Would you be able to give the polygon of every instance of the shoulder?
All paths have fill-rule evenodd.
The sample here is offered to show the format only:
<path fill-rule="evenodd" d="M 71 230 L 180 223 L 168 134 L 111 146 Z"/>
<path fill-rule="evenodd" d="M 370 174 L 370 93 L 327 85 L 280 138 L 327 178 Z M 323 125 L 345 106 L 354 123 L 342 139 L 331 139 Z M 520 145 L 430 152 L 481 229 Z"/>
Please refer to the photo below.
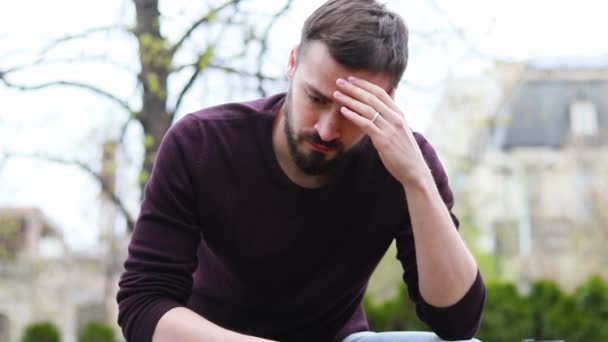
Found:
<path fill-rule="evenodd" d="M 274 112 L 278 111 L 283 102 L 285 97 L 285 93 L 280 93 L 275 95 L 244 102 L 232 102 L 206 108 L 190 114 L 188 116 L 192 117 L 200 122 L 209 122 L 214 123 L 221 122 L 245 120 L 258 117 L 264 117 L 270 115 L 274 115 Z"/>
<path fill-rule="evenodd" d="M 174 123 L 167 132 L 167 136 L 178 140 L 182 143 L 189 144 L 193 143 L 199 145 L 204 144 L 207 139 L 214 136 L 227 134 L 232 130 L 236 130 L 243 127 L 251 128 L 249 124 L 253 121 L 265 121 L 274 117 L 275 112 L 279 110 L 286 95 L 282 93 L 267 97 L 245 102 L 234 102 L 222 104 L 206 108 L 186 115 Z"/>

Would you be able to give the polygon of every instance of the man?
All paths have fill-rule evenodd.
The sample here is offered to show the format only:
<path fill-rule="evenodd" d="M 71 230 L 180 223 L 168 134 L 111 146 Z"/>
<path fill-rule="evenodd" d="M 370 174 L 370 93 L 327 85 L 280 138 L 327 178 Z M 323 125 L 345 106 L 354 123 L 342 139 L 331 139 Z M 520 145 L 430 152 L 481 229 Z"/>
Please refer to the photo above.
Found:
<path fill-rule="evenodd" d="M 163 140 L 132 238 L 118 295 L 120 324 L 128 341 L 429 341 L 471 339 L 478 328 L 486 290 L 475 261 L 457 231 L 457 219 L 449 212 L 454 200 L 444 171 L 430 143 L 407 127 L 406 117 L 393 101 L 396 87 L 406 67 L 408 32 L 402 20 L 373 0 L 330 0 L 314 12 L 305 22 L 299 46 L 292 50 L 288 64 L 289 92 L 250 102 L 221 105 L 186 116 L 171 128 Z M 417 315 L 436 333 L 370 333 L 361 303 L 371 273 L 395 238 L 410 297 L 416 304 Z"/>

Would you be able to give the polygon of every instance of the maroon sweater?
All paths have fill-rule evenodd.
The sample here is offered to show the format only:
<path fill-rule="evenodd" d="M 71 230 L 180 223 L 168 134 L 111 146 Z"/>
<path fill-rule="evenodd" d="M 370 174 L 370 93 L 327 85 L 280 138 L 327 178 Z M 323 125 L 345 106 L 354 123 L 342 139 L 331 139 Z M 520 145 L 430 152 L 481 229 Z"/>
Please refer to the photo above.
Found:
<path fill-rule="evenodd" d="M 471 337 L 477 329 L 485 297 L 485 286 L 480 275 L 463 299 L 451 307 L 437 308 L 426 303 L 419 293 L 413 237 L 403 188 L 386 170 L 369 140 L 364 141 L 360 152 L 347 161 L 330 184 L 318 189 L 306 189 L 292 183 L 280 168 L 272 148 L 272 120 L 286 97 L 284 93 L 252 102 L 226 104 L 188 115 L 170 129 L 162 142 L 133 234 L 117 298 L 119 305 L 119 323 L 128 341 L 150 341 L 157 323 L 163 314 L 174 307 L 185 306 L 222 327 L 242 333 L 283 341 L 339 341 L 350 333 L 369 329 L 361 303 L 371 274 L 395 238 L 410 297 L 416 304 L 417 315 L 444 339 L 462 339 Z M 452 208 L 453 198 L 446 175 L 432 146 L 417 132 L 416 139 L 433 174 L 436 184 L 447 207 Z"/>

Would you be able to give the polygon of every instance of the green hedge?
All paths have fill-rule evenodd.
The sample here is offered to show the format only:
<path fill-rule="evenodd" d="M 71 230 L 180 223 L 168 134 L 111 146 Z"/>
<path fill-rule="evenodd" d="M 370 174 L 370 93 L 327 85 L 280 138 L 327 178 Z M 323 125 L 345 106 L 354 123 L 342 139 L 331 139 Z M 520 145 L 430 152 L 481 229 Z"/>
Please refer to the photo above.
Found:
<path fill-rule="evenodd" d="M 476 337 L 487 342 L 507 342 L 520 341 L 524 338 L 532 338 L 538 340 L 546 340 L 559 339 L 571 342 L 608 341 L 608 285 L 598 277 L 592 277 L 589 281 L 581 286 L 573 294 L 565 294 L 555 283 L 548 281 L 540 281 L 533 283 L 529 294 L 523 296 L 512 284 L 494 283 L 487 284 L 487 301 L 479 332 Z M 376 331 L 405 330 L 429 330 L 426 326 L 415 317 L 415 310 L 408 298 L 406 290 L 403 286 L 397 297 L 380 305 L 375 305 L 366 297 L 365 305 L 371 328 Z"/>
<path fill-rule="evenodd" d="M 116 339 L 114 330 L 108 325 L 103 323 L 97 322 L 91 322 L 85 327 L 80 335 L 79 334 L 78 342 L 114 342 Z"/>
<path fill-rule="evenodd" d="M 50 322 L 37 322 L 39 323 L 34 323 L 27 326 L 22 337 L 21 342 L 60 342 L 61 339 L 59 330 L 56 325 Z"/>

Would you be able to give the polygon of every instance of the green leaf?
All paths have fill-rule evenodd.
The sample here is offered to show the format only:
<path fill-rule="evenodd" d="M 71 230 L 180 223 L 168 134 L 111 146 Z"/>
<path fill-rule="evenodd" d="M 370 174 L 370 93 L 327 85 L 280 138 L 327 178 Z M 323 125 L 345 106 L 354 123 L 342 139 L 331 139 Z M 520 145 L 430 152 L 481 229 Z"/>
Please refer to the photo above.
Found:
<path fill-rule="evenodd" d="M 151 34 L 147 33 L 143 33 L 139 38 L 141 46 L 145 48 L 149 48 L 152 44 L 154 40 L 154 38 Z"/>
<path fill-rule="evenodd" d="M 153 136 L 150 134 L 146 134 L 144 138 L 144 146 L 147 148 L 149 148 L 153 146 L 155 142 L 154 136 Z"/>
<path fill-rule="evenodd" d="M 117 164 L 115 160 L 111 160 L 113 161 L 108 162 L 107 167 L 107 172 L 112 175 L 116 175 L 115 174 L 117 170 Z"/>
<path fill-rule="evenodd" d="M 207 17 L 209 21 L 213 21 L 217 19 L 218 17 L 218 11 L 215 9 L 213 9 L 208 12 Z"/>
<path fill-rule="evenodd" d="M 149 90 L 154 93 L 158 93 L 160 90 L 160 82 L 157 74 L 153 73 L 149 73 L 146 77 L 146 82 Z"/>
<path fill-rule="evenodd" d="M 150 177 L 150 174 L 146 171 L 145 170 L 140 172 L 139 179 L 140 184 L 146 184 Z"/>
<path fill-rule="evenodd" d="M 198 65 L 199 70 L 203 70 L 204 69 L 208 66 L 211 60 L 215 53 L 215 47 L 216 46 L 212 45 L 207 48 L 207 49 L 203 55 L 200 59 Z"/>

